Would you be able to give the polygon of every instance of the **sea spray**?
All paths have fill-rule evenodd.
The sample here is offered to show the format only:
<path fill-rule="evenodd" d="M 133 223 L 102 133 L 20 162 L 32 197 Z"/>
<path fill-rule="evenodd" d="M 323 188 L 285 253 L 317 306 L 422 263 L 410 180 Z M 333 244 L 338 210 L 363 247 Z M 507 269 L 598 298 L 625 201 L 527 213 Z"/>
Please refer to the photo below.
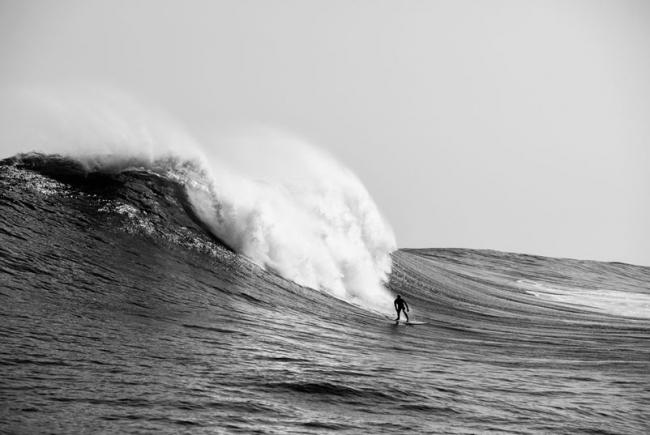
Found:
<path fill-rule="evenodd" d="M 391 267 L 390 252 L 396 248 L 393 232 L 381 215 L 366 189 L 355 175 L 324 152 L 297 138 L 270 130 L 250 132 L 219 141 L 200 143 L 164 114 L 145 108 L 128 95 L 110 90 L 92 88 L 79 91 L 54 92 L 40 89 L 16 93 L 0 107 L 2 131 L 0 147 L 4 158 L 15 152 L 36 151 L 67 156 L 80 162 L 88 172 L 117 172 L 134 167 L 143 168 L 174 178 L 185 186 L 196 213 L 217 237 L 261 267 L 268 268 L 299 284 L 328 292 L 342 299 L 384 311 L 390 307 L 390 296 L 383 284 Z"/>
<path fill-rule="evenodd" d="M 376 308 L 390 306 L 390 298 L 383 285 L 391 266 L 389 254 L 396 247 L 392 231 L 379 212 L 366 189 L 355 175 L 322 151 L 297 138 L 275 131 L 266 130 L 230 138 L 230 147 L 223 144 L 215 148 L 222 158 L 209 160 L 219 162 L 218 167 L 209 171 L 212 189 L 209 194 L 200 190 L 189 190 L 198 213 L 216 234 L 235 249 L 259 264 L 269 267 L 299 284 L 328 291 L 341 298 L 372 305 Z"/>
<path fill-rule="evenodd" d="M 88 171 L 118 171 L 132 166 L 151 167 L 160 166 L 160 161 L 202 161 L 203 157 L 199 143 L 170 117 L 161 111 L 144 106 L 130 95 L 110 88 L 86 86 L 77 86 L 70 88 L 54 89 L 46 87 L 9 89 L 0 93 L 0 150 L 4 158 L 17 153 L 36 152 L 47 154 L 59 154 L 73 158 L 86 167 Z"/>

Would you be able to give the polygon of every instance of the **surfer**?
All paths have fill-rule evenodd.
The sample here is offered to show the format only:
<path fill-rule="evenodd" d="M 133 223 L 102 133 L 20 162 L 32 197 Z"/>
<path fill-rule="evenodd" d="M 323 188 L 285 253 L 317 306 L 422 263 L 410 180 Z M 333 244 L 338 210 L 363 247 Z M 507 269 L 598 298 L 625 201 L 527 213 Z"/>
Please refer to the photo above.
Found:
<path fill-rule="evenodd" d="M 400 318 L 400 313 L 403 312 L 406 318 L 406 322 L 408 323 L 409 322 L 409 318 L 407 312 L 411 311 L 410 310 L 408 306 L 408 305 L 404 299 L 402 299 L 400 295 L 397 295 L 397 297 L 394 302 L 394 306 L 396 311 L 397 311 L 397 317 L 394 321 L 399 322 Z"/>

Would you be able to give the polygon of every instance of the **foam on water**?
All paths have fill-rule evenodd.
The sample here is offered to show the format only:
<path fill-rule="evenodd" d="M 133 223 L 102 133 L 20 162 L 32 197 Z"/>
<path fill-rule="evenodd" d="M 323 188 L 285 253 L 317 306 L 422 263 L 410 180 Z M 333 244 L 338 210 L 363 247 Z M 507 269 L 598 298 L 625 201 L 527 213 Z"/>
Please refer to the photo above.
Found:
<path fill-rule="evenodd" d="M 650 295 L 641 293 L 627 292 L 603 289 L 560 288 L 528 280 L 519 280 L 519 284 L 526 289 L 527 293 L 548 301 L 569 305 L 577 305 L 598 312 L 619 316 L 650 319 Z"/>

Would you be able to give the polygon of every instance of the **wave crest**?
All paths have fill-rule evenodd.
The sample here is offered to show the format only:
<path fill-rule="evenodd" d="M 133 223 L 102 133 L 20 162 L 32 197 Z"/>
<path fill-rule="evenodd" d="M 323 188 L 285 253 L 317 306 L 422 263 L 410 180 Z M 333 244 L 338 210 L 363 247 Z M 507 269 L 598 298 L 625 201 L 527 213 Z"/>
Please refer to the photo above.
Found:
<path fill-rule="evenodd" d="M 226 143 L 203 145 L 169 119 L 146 110 L 130 97 L 112 93 L 94 93 L 93 98 L 32 92 L 20 96 L 21 111 L 2 111 L 2 126 L 29 126 L 28 132 L 13 131 L 1 138 L 3 150 L 15 148 L 14 141 L 20 138 L 21 152 L 35 151 L 61 155 L 78 161 L 82 172 L 118 172 L 133 168 L 143 168 L 174 179 L 185 187 L 195 212 L 214 235 L 260 266 L 271 269 L 298 284 L 325 291 L 343 299 L 380 309 L 390 306 L 390 296 L 384 285 L 391 268 L 390 252 L 396 249 L 395 237 L 363 185 L 353 173 L 322 151 L 296 138 L 274 132 L 240 135 Z M 23 116 L 22 122 L 12 122 L 11 116 Z M 33 122 L 24 121 L 31 112 L 34 116 Z"/>

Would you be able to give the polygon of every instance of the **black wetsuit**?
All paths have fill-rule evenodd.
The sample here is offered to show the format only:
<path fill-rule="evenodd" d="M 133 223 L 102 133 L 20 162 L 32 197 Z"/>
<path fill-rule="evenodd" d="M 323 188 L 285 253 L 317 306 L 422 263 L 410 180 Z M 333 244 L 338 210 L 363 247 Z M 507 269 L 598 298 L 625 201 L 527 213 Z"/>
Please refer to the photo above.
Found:
<path fill-rule="evenodd" d="M 405 300 L 399 296 L 395 299 L 394 303 L 395 309 L 397 312 L 397 317 L 396 321 L 399 321 L 400 317 L 400 313 L 403 312 L 406 318 L 407 323 L 409 320 L 407 312 L 409 309 L 408 305 Z"/>

